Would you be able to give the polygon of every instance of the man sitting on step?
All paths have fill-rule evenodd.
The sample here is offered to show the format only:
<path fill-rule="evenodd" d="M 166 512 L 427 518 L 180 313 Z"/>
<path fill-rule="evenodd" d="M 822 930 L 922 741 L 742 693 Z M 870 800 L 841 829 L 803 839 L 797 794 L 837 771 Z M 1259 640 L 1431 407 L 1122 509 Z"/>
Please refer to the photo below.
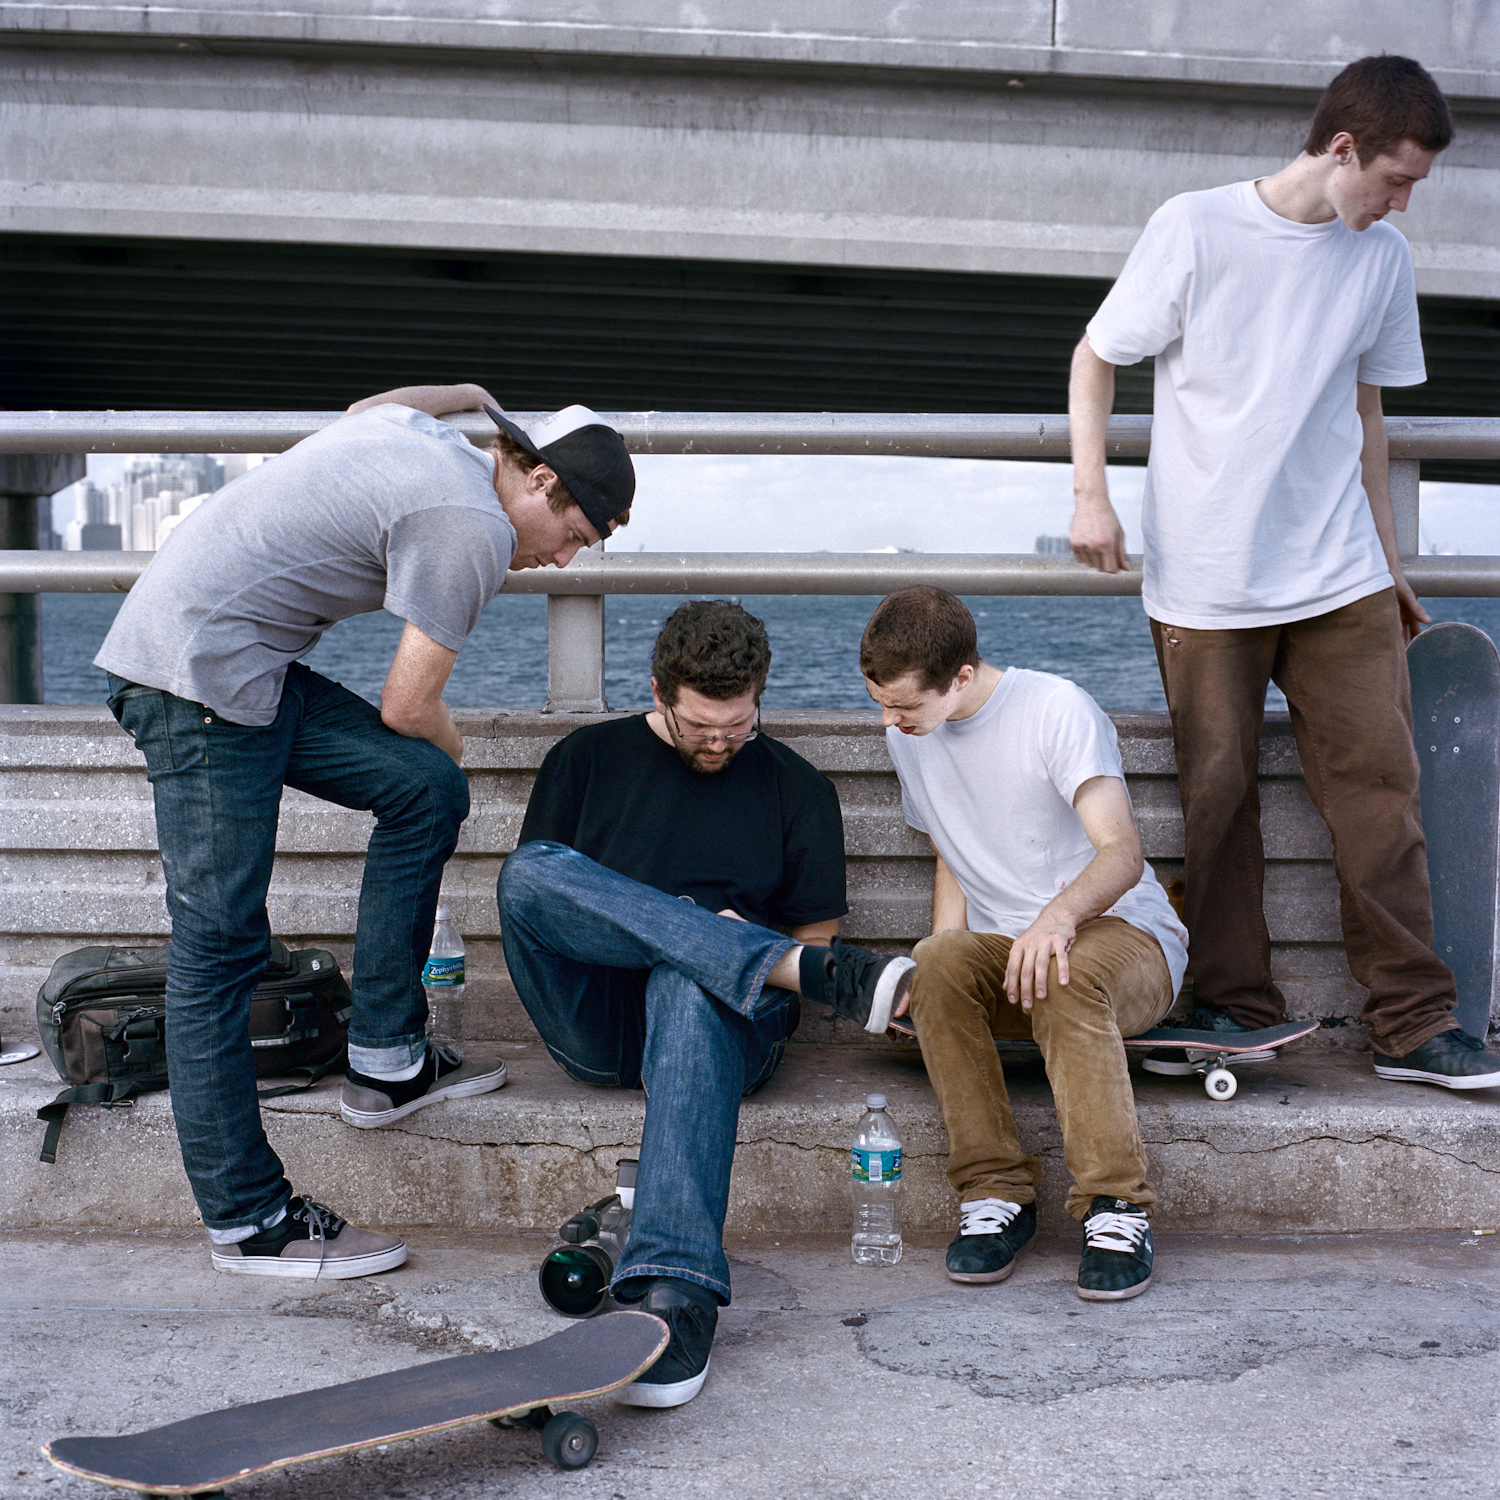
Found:
<path fill-rule="evenodd" d="M 1148 1030 L 1169 1011 L 1187 963 L 1186 935 L 1142 854 L 1112 724 L 1086 692 L 1062 678 L 1018 668 L 997 669 L 979 658 L 974 620 L 959 599 L 935 587 L 904 588 L 881 602 L 863 634 L 860 661 L 869 694 L 883 709 L 888 751 L 900 779 L 905 820 L 930 839 L 937 854 L 930 936 L 917 945 L 909 1008 L 949 1137 L 949 1180 L 959 1195 L 963 1220 L 945 1258 L 949 1277 L 959 1282 L 997 1282 L 1011 1275 L 1016 1256 L 1036 1233 L 1035 1193 L 1043 1167 L 1020 1147 L 993 1039 L 1035 1039 L 1046 1063 L 1073 1183 L 1067 1205 L 1087 1234 L 1076 1290 L 1086 1300 L 1120 1300 L 1141 1294 L 1151 1281 L 1153 1249 L 1146 1214 L 1156 1195 L 1148 1183 L 1122 1038 Z"/>
<path fill-rule="evenodd" d="M 653 655 L 653 712 L 580 727 L 551 749 L 537 776 L 515 852 L 503 863 L 498 892 L 505 955 L 520 998 L 555 1061 L 574 1079 L 597 1086 L 644 1089 L 647 1102 L 630 1232 L 612 1282 L 612 1297 L 665 1318 L 673 1336 L 661 1360 L 617 1398 L 641 1406 L 676 1406 L 693 1398 L 704 1383 L 719 1308 L 731 1295 L 722 1241 L 740 1100 L 769 1080 L 800 1017 L 799 993 L 882 1034 L 910 979 L 911 960 L 874 955 L 834 937 L 846 908 L 842 819 L 835 790 L 828 778 L 759 728 L 759 704 L 772 655 L 763 625 L 736 604 L 701 600 L 679 607 L 659 634 Z"/>

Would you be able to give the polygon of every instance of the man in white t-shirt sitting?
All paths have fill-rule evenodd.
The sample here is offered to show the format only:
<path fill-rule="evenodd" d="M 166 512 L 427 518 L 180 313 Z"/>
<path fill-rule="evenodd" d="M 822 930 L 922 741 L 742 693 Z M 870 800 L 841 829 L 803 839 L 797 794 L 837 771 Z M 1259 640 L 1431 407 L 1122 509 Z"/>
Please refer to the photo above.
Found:
<path fill-rule="evenodd" d="M 949 1137 L 949 1180 L 959 1195 L 963 1219 L 946 1257 L 948 1275 L 959 1282 L 997 1282 L 1011 1275 L 1016 1255 L 1036 1234 L 1035 1189 L 1043 1168 L 1019 1143 L 993 1038 L 1034 1039 L 1042 1051 L 1057 1108 L 1072 1185 L 1067 1208 L 1087 1231 L 1077 1289 L 1086 1300 L 1119 1300 L 1139 1295 L 1150 1284 L 1153 1252 L 1147 1216 L 1156 1195 L 1148 1182 L 1122 1037 L 1148 1030 L 1170 1010 L 1187 962 L 1186 935 L 1141 851 L 1112 724 L 1086 692 L 1063 678 L 1018 668 L 998 669 L 980 660 L 973 617 L 957 598 L 935 587 L 904 588 L 882 601 L 863 633 L 860 660 L 868 691 L 884 712 L 887 747 L 900 779 L 905 821 L 930 838 L 937 855 L 930 936 L 917 945 L 909 1008 Z"/>
<path fill-rule="evenodd" d="M 1435 954 L 1404 644 L 1429 619 L 1403 575 L 1396 546 L 1380 388 L 1425 380 L 1410 249 L 1384 215 L 1401 210 L 1453 135 L 1448 107 L 1432 78 L 1412 59 L 1381 55 L 1350 64 L 1324 93 L 1300 156 L 1273 176 L 1173 198 L 1154 214 L 1075 352 L 1070 393 L 1076 504 L 1071 536 L 1075 557 L 1106 573 L 1126 568 L 1123 532 L 1107 497 L 1104 441 L 1118 366 L 1156 355 L 1153 435 L 1142 519 L 1145 548 L 1143 591 L 1172 722 L 1185 827 L 1185 920 L 1192 937 L 1195 1025 L 1240 1032 L 1285 1020 L 1285 1001 L 1271 974 L 1257 777 L 1265 688 L 1273 680 L 1286 695 L 1309 793 L 1333 833 L 1345 946 L 1352 975 L 1370 992 L 1363 1012 L 1379 1076 L 1465 1089 L 1500 1086 L 1500 1059 L 1456 1027 L 1454 977 Z M 1148 1058 L 1154 1071 L 1174 1071 L 1184 1064 Z"/>

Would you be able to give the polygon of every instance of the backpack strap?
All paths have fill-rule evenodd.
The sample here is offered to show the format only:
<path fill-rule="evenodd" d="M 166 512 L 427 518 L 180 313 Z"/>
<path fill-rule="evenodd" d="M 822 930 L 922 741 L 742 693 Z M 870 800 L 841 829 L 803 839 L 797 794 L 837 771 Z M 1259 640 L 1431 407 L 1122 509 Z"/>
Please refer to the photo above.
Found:
<path fill-rule="evenodd" d="M 257 1090 L 257 1097 L 262 1100 L 308 1091 L 332 1071 L 344 1071 L 347 1066 L 347 1052 L 342 1050 L 339 1055 L 323 1064 L 294 1070 L 294 1072 L 306 1075 L 306 1083 L 281 1085 L 271 1088 Z"/>
<path fill-rule="evenodd" d="M 112 1083 L 77 1085 L 63 1090 L 49 1103 L 37 1110 L 37 1118 L 48 1123 L 39 1159 L 44 1163 L 55 1164 L 57 1147 L 61 1131 L 69 1106 L 74 1103 L 98 1104 L 104 1107 L 131 1107 L 141 1089 L 137 1082 L 132 1081 L 122 1084 Z"/>

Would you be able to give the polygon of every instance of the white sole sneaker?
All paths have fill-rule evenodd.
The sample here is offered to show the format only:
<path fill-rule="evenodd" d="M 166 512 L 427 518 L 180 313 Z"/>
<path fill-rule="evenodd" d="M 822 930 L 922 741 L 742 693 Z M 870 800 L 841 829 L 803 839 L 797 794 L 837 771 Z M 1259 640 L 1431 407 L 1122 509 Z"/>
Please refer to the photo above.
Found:
<path fill-rule="evenodd" d="M 1420 1069 L 1397 1067 L 1376 1063 L 1373 1068 L 1379 1077 L 1395 1081 L 1407 1081 L 1428 1083 L 1455 1090 L 1474 1090 L 1500 1087 L 1500 1073 L 1465 1076 L 1454 1076 L 1436 1073 Z"/>
<path fill-rule="evenodd" d="M 865 1031 L 882 1036 L 888 1029 L 895 1005 L 910 988 L 910 977 L 916 966 L 910 957 L 895 957 L 881 971 L 871 1005 L 870 1014 L 864 1025 Z"/>
<path fill-rule="evenodd" d="M 709 1366 L 706 1362 L 704 1369 L 696 1375 L 685 1380 L 668 1384 L 657 1384 L 636 1380 L 614 1392 L 614 1399 L 621 1404 L 649 1408 L 668 1408 L 685 1404 L 698 1394 L 705 1381 Z"/>
<path fill-rule="evenodd" d="M 375 1128 L 392 1123 L 430 1105 L 447 1100 L 478 1095 L 498 1090 L 506 1082 L 507 1068 L 504 1060 L 476 1059 L 472 1064 L 466 1061 L 443 1081 L 404 1105 L 382 1108 L 366 1107 L 373 1101 L 384 1097 L 377 1090 L 345 1083 L 341 1097 L 340 1113 L 346 1123 L 357 1128 Z M 468 1072 L 471 1067 L 482 1071 Z"/>
<path fill-rule="evenodd" d="M 321 1279 L 344 1279 L 374 1274 L 400 1266 L 407 1260 L 408 1250 L 403 1240 L 392 1246 L 355 1255 L 324 1255 L 320 1261 L 316 1255 L 278 1256 L 242 1256 L 236 1246 L 213 1246 L 212 1263 L 215 1269 L 226 1273 L 292 1278 Z M 298 1241 L 299 1247 L 309 1242 Z"/>

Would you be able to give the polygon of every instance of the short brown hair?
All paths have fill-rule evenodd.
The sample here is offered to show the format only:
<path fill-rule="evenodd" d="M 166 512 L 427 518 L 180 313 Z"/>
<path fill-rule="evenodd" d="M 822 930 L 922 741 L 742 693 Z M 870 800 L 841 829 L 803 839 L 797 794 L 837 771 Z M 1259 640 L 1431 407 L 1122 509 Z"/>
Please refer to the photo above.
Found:
<path fill-rule="evenodd" d="M 522 448 L 509 433 L 501 428 L 492 444 L 500 460 L 514 465 L 528 475 L 535 467 L 547 464 L 545 459 Z M 577 502 L 563 484 L 560 478 L 555 477 L 545 491 L 549 510 L 556 514 L 562 515 Z M 628 524 L 631 510 L 627 508 L 613 519 L 612 523 L 615 528 Z"/>
<path fill-rule="evenodd" d="M 881 687 L 915 672 L 921 690 L 946 692 L 965 665 L 980 666 L 974 618 L 958 598 L 934 586 L 911 586 L 889 595 L 876 609 L 864 631 L 860 647 L 860 668 L 865 677 Z"/>
<path fill-rule="evenodd" d="M 687 686 L 711 700 L 732 700 L 753 689 L 758 703 L 766 682 L 772 656 L 765 624 L 734 602 L 723 600 L 698 600 L 680 606 L 667 620 L 655 643 L 652 666 L 657 691 L 665 705 L 674 706 L 681 686 Z"/>
<path fill-rule="evenodd" d="M 1365 57 L 1349 65 L 1332 81 L 1319 102 L 1302 151 L 1313 157 L 1326 153 L 1334 136 L 1343 131 L 1353 136 L 1360 166 L 1366 167 L 1379 155 L 1391 153 L 1403 140 L 1412 140 L 1425 151 L 1439 152 L 1449 146 L 1455 130 L 1447 101 L 1430 75 L 1418 62 L 1406 57 L 1386 54 Z"/>

